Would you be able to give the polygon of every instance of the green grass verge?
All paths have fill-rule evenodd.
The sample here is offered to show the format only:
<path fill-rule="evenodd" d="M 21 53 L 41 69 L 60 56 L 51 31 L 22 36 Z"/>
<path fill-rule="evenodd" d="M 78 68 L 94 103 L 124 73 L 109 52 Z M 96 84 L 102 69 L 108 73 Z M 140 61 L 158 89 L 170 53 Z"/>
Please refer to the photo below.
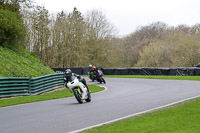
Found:
<path fill-rule="evenodd" d="M 176 80 L 191 80 L 200 81 L 200 76 L 164 76 L 150 75 L 104 75 L 104 77 L 117 78 L 136 78 L 151 79 L 161 79 Z"/>
<path fill-rule="evenodd" d="M 47 93 L 42 95 L 28 96 L 15 97 L 15 98 L 0 99 L 0 107 L 4 107 L 14 105 L 27 103 L 43 101 L 47 100 L 63 98 L 68 97 L 74 96 L 73 95 L 69 90 L 69 89 L 64 88 L 66 89 L 61 90 L 53 91 L 55 92 Z M 98 92 L 103 90 L 105 89 L 99 86 L 93 85 L 89 85 L 89 89 L 90 89 L 92 93 Z"/>
<path fill-rule="evenodd" d="M 0 44 L 0 77 L 36 77 L 45 75 L 55 73 L 53 70 L 41 62 L 36 56 L 22 48 L 22 47 L 17 45 L 9 46 L 1 46 Z"/>
<path fill-rule="evenodd" d="M 110 124 L 99 127 L 94 128 L 83 132 L 86 133 L 97 133 L 95 132 L 102 133 L 199 133 L 200 131 L 200 98 L 192 100 L 191 100 L 184 103 L 177 104 L 171 107 L 172 108 L 167 108 L 142 115 L 143 116 L 138 116 Z"/>
<path fill-rule="evenodd" d="M 96 132 L 103 133 L 199 133 L 200 131 L 200 98 L 198 98 L 186 102 L 177 104 L 169 108 L 165 108 L 160 110 L 134 117 L 110 124 L 98 127 L 88 130 L 84 131 L 84 133 L 92 133 Z M 133 75 L 105 75 L 105 77 L 116 78 L 134 78 L 155 79 L 159 79 L 178 80 L 193 80 L 198 81 L 200 80 L 200 76 L 165 76 Z"/>

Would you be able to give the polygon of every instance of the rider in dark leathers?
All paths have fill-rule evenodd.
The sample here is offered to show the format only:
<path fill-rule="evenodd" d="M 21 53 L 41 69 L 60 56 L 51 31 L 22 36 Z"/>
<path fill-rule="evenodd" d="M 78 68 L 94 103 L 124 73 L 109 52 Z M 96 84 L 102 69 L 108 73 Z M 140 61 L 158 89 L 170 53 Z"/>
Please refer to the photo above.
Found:
<path fill-rule="evenodd" d="M 90 63 L 88 70 L 89 78 L 92 79 L 92 72 L 91 74 L 92 70 L 92 65 Z"/>
<path fill-rule="evenodd" d="M 96 79 L 97 79 L 98 73 L 98 69 L 94 66 L 93 65 L 91 72 L 93 72 L 92 82 L 93 81 Z"/>
<path fill-rule="evenodd" d="M 64 79 L 65 84 L 66 88 L 68 88 L 67 83 L 72 81 L 72 77 L 74 76 L 78 78 L 80 82 L 81 82 L 85 85 L 88 90 L 89 90 L 85 79 L 81 76 L 77 74 L 73 73 L 72 72 L 70 69 L 68 69 L 65 71 L 66 77 Z"/>

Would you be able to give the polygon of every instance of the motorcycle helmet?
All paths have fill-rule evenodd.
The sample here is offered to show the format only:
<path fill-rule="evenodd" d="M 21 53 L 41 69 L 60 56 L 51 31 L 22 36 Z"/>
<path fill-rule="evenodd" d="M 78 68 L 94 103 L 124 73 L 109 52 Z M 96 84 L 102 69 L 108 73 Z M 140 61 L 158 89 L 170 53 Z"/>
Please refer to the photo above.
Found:
<path fill-rule="evenodd" d="M 96 67 L 94 66 L 91 68 L 94 70 L 96 70 Z"/>
<path fill-rule="evenodd" d="M 93 68 L 92 67 L 91 63 L 89 66 L 89 69 Z"/>
<path fill-rule="evenodd" d="M 68 69 L 64 72 L 66 73 L 66 77 L 70 77 L 72 75 L 72 71 L 69 69 Z"/>

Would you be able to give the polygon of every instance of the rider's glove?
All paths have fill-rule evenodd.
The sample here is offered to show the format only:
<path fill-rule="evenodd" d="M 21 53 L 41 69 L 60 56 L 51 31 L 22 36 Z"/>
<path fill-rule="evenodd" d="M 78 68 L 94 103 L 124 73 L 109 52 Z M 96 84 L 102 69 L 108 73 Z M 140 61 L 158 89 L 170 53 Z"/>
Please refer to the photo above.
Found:
<path fill-rule="evenodd" d="M 80 81 L 81 77 L 80 74 L 79 76 L 78 74 L 77 77 Z"/>

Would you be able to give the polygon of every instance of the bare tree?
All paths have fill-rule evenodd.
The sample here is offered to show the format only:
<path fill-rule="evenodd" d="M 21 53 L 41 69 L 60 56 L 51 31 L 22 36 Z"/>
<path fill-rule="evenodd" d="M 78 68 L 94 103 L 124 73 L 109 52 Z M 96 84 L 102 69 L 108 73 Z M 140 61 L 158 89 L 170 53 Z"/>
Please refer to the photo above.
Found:
<path fill-rule="evenodd" d="M 108 21 L 102 11 L 98 10 L 97 10 L 88 11 L 88 12 L 86 16 L 87 30 L 87 43 L 89 48 L 88 50 L 90 63 L 100 66 L 107 66 L 109 63 L 108 57 L 111 56 L 111 51 L 116 49 L 112 49 L 112 47 L 110 43 L 110 41 L 114 36 L 116 32 L 116 30 L 112 24 Z"/>
<path fill-rule="evenodd" d="M 166 24 L 161 22 L 155 22 L 157 23 L 153 23 L 147 26 L 143 26 L 137 29 L 137 31 L 128 36 L 124 38 L 127 49 L 128 47 L 127 51 L 128 55 L 127 54 L 128 60 L 129 63 L 130 61 L 130 66 L 134 66 L 138 62 L 139 58 L 139 52 L 142 51 L 145 46 L 149 45 L 156 40 L 160 40 L 160 39 L 164 38 L 164 37 L 167 32 L 168 28 Z"/>

